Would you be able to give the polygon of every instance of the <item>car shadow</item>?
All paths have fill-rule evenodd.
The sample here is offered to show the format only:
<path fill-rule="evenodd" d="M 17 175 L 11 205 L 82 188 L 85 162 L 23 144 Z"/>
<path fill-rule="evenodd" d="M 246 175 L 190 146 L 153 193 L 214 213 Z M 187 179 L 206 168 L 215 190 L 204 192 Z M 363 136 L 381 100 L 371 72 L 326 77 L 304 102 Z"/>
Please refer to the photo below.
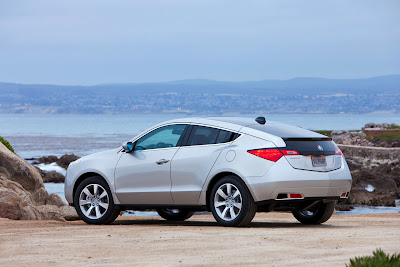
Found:
<path fill-rule="evenodd" d="M 189 220 L 181 222 L 176 222 L 166 221 L 162 219 L 152 219 L 148 220 L 144 219 L 126 220 L 120 219 L 115 221 L 110 225 L 155 225 L 163 227 L 177 226 L 186 227 L 222 227 L 219 223 L 211 221 L 191 221 Z M 342 226 L 333 225 L 328 223 L 317 225 L 308 225 L 302 224 L 298 222 L 261 222 L 257 221 L 251 223 L 247 226 L 239 228 L 271 228 L 269 229 L 278 228 L 311 228 L 328 229 L 343 228 L 348 226 Z"/>

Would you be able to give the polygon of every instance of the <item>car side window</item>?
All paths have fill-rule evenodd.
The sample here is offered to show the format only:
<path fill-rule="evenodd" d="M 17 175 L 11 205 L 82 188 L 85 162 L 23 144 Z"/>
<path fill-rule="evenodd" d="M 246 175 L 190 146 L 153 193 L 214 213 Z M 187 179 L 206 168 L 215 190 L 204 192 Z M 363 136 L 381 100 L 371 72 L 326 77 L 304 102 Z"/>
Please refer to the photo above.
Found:
<path fill-rule="evenodd" d="M 192 145 L 197 145 L 214 144 L 216 143 L 217 137 L 220 130 L 219 129 L 202 126 L 193 126 L 187 145 L 191 146 Z"/>
<path fill-rule="evenodd" d="M 178 142 L 182 135 L 186 126 L 188 126 L 184 124 L 177 124 L 171 125 L 161 127 L 154 130 L 137 140 L 135 146 L 135 150 L 143 150 L 163 148 L 173 147 L 177 147 Z"/>
<path fill-rule="evenodd" d="M 221 129 L 217 138 L 216 143 L 224 143 L 232 141 L 236 139 L 239 135 L 239 134 L 228 131 L 222 130 Z"/>

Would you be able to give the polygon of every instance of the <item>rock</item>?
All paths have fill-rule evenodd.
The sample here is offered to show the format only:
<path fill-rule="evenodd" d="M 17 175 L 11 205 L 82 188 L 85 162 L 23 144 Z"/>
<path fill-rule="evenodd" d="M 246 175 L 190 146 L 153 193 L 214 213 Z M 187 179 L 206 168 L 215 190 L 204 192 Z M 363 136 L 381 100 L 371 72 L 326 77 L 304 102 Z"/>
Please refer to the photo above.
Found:
<path fill-rule="evenodd" d="M 57 183 L 64 183 L 65 179 L 65 176 L 58 172 L 54 171 L 49 171 L 51 172 L 44 172 L 43 180 L 46 184 L 48 182 Z"/>
<path fill-rule="evenodd" d="M 66 169 L 67 169 L 70 163 L 78 159 L 79 159 L 79 157 L 73 154 L 69 155 L 64 155 L 59 159 L 56 162 L 58 165 Z"/>
<path fill-rule="evenodd" d="M 9 150 L 2 143 L 0 146 L 0 167 L 3 174 L 10 180 L 18 182 L 24 189 L 32 193 L 38 190 L 43 184 L 42 178 L 39 172 L 30 164 Z"/>
<path fill-rule="evenodd" d="M 57 161 L 58 159 L 58 157 L 56 156 L 45 156 L 43 157 L 37 159 L 37 160 L 34 164 L 42 163 L 47 164 L 49 164 Z"/>
<path fill-rule="evenodd" d="M 66 203 L 61 198 L 61 197 L 55 194 L 50 194 L 48 198 L 47 197 L 47 201 L 46 204 L 49 205 L 54 205 L 60 207 L 62 207 L 66 205 Z"/>
<path fill-rule="evenodd" d="M 4 145 L 0 143 L 0 217 L 19 220 L 58 220 L 65 221 L 64 216 L 70 219 L 77 218 L 74 214 L 73 208 L 66 205 L 59 196 L 53 194 L 49 196 L 43 185 L 42 177 L 37 169 L 17 155 L 8 150 Z"/>
<path fill-rule="evenodd" d="M 18 194 L 12 191 L 8 190 L 4 188 L 0 188 L 0 217 L 12 219 L 16 220 L 21 219 L 22 215 L 22 201 Z"/>
<path fill-rule="evenodd" d="M 36 205 L 45 205 L 49 196 L 45 188 L 43 187 L 42 187 L 30 196 L 32 197 L 32 198 Z"/>
<path fill-rule="evenodd" d="M 79 220 L 81 220 L 80 219 L 74 207 L 70 206 L 64 206 L 61 208 L 61 212 L 64 219 L 68 221 Z"/>

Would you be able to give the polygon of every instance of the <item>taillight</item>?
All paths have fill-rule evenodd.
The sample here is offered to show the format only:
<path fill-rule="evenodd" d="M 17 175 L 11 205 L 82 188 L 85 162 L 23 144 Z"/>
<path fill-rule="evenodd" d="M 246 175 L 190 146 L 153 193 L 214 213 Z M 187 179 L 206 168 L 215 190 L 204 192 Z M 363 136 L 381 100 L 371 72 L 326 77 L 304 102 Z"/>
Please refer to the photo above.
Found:
<path fill-rule="evenodd" d="M 279 160 L 283 155 L 279 149 L 257 149 L 255 150 L 248 150 L 248 152 L 254 155 L 271 161 L 275 162 Z"/>
<path fill-rule="evenodd" d="M 281 152 L 285 155 L 299 155 L 301 154 L 297 151 L 293 150 L 281 150 Z"/>
<path fill-rule="evenodd" d="M 335 155 L 343 155 L 342 151 L 340 149 L 336 149 L 335 151 Z"/>

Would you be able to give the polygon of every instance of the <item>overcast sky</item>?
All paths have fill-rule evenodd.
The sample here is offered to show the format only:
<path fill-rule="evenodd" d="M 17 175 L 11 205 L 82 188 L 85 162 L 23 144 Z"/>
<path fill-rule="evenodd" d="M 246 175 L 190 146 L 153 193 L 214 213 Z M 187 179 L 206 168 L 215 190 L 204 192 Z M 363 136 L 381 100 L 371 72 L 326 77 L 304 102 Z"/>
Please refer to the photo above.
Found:
<path fill-rule="evenodd" d="M 304 1 L 230 0 L 226 1 L 212 0 L 95 0 L 91 1 L 77 0 L 60 1 L 48 0 L 17 1 L 11 0 L 0 0 L 0 82 L 70 84 L 83 84 L 152 82 L 200 78 L 230 81 L 273 79 L 284 79 L 306 76 L 334 78 L 350 78 L 367 77 L 390 74 L 400 74 L 400 0 L 379 1 L 373 0 L 347 1 Z"/>

